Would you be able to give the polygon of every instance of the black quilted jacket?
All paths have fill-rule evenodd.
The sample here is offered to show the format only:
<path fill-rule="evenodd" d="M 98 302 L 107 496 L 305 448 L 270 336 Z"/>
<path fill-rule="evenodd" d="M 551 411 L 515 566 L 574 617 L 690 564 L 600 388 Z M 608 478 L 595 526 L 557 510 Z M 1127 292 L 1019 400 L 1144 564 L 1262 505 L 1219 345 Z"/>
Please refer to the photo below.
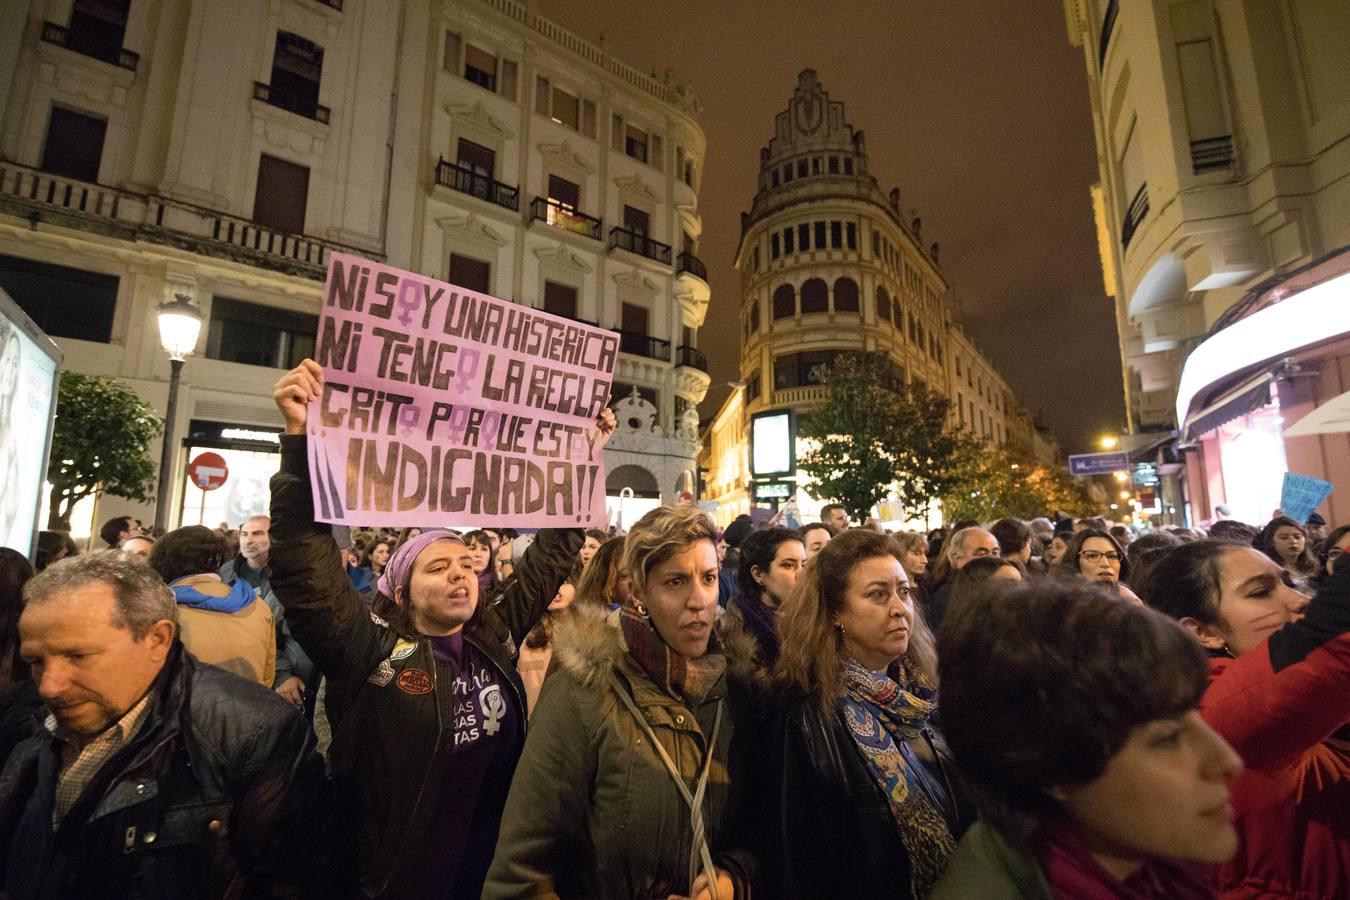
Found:
<path fill-rule="evenodd" d="M 177 642 L 152 689 L 154 696 L 150 717 L 132 743 L 109 761 L 53 833 L 51 822 L 60 749 L 46 729 L 16 747 L 0 776 L 0 869 L 6 898 L 146 898 L 299 897 L 330 896 L 338 888 L 331 847 L 332 807 L 323 768 L 309 725 L 294 707 L 271 691 L 218 668 L 200 663 Z"/>

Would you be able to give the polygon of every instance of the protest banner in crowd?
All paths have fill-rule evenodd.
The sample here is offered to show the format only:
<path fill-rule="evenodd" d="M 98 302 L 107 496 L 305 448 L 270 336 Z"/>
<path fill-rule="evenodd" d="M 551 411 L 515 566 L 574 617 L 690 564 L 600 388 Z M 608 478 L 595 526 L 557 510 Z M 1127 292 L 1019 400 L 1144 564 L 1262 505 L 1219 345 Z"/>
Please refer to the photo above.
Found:
<path fill-rule="evenodd" d="M 518 527 L 603 526 L 605 470 L 595 420 L 608 404 L 620 344 L 616 333 L 357 257 L 334 253 L 330 259 L 316 344 L 316 359 L 324 371 L 323 391 L 310 405 L 308 442 L 316 519 L 336 524 L 382 526 L 509 524 Z"/>

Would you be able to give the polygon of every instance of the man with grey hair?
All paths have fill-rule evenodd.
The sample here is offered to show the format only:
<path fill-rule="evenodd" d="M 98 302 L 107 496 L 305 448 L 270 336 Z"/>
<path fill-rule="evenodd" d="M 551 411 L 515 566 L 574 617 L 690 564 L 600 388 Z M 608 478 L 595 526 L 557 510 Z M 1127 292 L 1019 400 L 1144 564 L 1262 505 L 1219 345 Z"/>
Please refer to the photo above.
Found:
<path fill-rule="evenodd" d="M 57 562 L 27 583 L 19 626 L 21 655 L 28 664 L 47 712 L 45 730 L 16 747 L 0 776 L 0 893 L 9 898 L 124 896 L 220 897 L 227 895 L 308 896 L 328 893 L 334 886 L 330 807 L 323 767 L 306 720 L 272 691 L 199 661 L 177 639 L 175 596 L 152 569 L 110 551 Z"/>
<path fill-rule="evenodd" d="M 983 557 L 1000 555 L 999 541 L 991 531 L 977 525 L 958 530 L 951 536 L 947 550 L 947 558 L 950 564 L 949 576 L 924 606 L 924 619 L 936 635 L 945 615 L 950 596 L 951 584 L 955 574 L 973 560 Z"/>

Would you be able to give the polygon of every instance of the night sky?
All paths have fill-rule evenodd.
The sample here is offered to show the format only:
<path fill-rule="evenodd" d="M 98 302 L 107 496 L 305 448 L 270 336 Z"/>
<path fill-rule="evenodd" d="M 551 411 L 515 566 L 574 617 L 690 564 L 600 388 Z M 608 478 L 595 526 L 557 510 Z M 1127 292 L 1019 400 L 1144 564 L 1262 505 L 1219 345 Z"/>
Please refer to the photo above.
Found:
<path fill-rule="evenodd" d="M 1120 429 L 1124 420 L 1112 302 L 1104 295 L 1088 187 L 1098 179 L 1082 49 L 1069 45 L 1060 1 L 1019 2 L 1016 15 L 991 0 L 814 0 L 689 0 L 669 5 L 643 0 L 533 0 L 531 9 L 595 43 L 604 31 L 606 52 L 642 70 L 689 82 L 705 106 L 699 118 L 709 143 L 699 197 L 704 226 L 699 254 L 709 267 L 713 299 L 699 343 L 711 360 L 713 386 L 700 412 L 713 414 L 738 375 L 740 274 L 733 268 L 741 212 L 749 209 L 755 189 L 759 150 L 772 136 L 774 115 L 787 107 L 801 69 L 813 67 L 832 100 L 845 101 L 847 122 L 864 131 L 871 168 L 884 192 L 898 185 L 905 217 L 922 216 L 924 244 L 939 242 L 953 310 L 1023 401 L 1062 442 L 1066 452 L 1088 449 L 1094 435 Z"/>

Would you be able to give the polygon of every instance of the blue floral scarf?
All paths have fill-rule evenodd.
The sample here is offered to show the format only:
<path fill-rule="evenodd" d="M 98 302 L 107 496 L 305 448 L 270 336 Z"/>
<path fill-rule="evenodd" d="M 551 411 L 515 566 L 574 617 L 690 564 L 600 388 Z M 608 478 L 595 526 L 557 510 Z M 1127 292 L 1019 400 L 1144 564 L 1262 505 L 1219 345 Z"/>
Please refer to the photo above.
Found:
<path fill-rule="evenodd" d="M 902 742 L 919 738 L 937 707 L 937 690 L 920 678 L 910 678 L 902 667 L 898 683 L 885 675 L 870 671 L 851 659 L 846 662 L 844 673 L 847 694 L 842 701 L 842 713 L 850 732 L 890 808 L 904 846 L 910 858 L 912 896 L 925 898 L 931 891 L 956 845 L 949 825 L 928 796 L 918 773 L 912 771 L 899 747 Z"/>

